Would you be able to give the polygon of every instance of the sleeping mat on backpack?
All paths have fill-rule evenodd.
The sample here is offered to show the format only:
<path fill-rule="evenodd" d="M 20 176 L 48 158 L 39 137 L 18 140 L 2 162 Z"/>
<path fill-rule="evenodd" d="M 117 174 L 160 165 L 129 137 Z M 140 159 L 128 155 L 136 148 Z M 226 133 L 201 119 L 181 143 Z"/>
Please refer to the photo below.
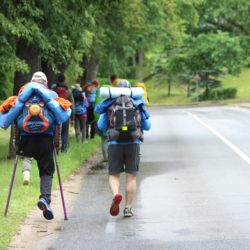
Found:
<path fill-rule="evenodd" d="M 103 98 L 109 98 L 111 99 L 119 97 L 121 95 L 125 95 L 133 98 L 134 99 L 138 99 L 142 98 L 143 94 L 143 88 L 141 87 L 134 87 L 130 88 L 120 87 L 101 87 L 100 90 L 100 97 Z"/>

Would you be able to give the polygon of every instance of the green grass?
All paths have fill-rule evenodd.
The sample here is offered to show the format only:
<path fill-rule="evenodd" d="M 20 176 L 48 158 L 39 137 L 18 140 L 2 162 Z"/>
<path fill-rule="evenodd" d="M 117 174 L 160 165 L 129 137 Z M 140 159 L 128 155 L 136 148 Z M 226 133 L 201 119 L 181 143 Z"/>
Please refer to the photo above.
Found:
<path fill-rule="evenodd" d="M 7 219 L 4 216 L 4 210 L 13 168 L 13 160 L 9 161 L 0 159 L 0 191 L 1 189 L 0 198 L 0 249 L 6 249 L 10 242 L 11 238 L 17 231 L 20 225 L 29 212 L 29 210 L 35 206 L 40 194 L 39 189 L 39 180 L 38 169 L 34 160 L 31 170 L 31 181 L 28 187 L 22 185 L 21 160 L 19 161 L 13 190 Z M 76 144 L 73 136 L 70 141 L 70 148 L 67 154 L 60 154 L 58 158 L 62 180 L 64 180 L 81 165 L 81 163 L 89 157 L 97 148 L 100 144 L 100 139 L 97 135 L 96 138 L 92 140 L 87 144 Z M 1 130 L 0 137 L 2 148 L 1 154 L 6 151 L 8 140 L 7 140 L 9 136 L 7 132 L 2 132 Z M 53 184 L 53 190 L 58 186 L 58 181 L 55 173 Z M 5 143 L 2 142 L 1 138 L 5 138 Z"/>
<path fill-rule="evenodd" d="M 186 86 L 173 83 L 171 87 L 171 94 L 172 95 L 168 96 L 168 88 L 167 83 L 161 83 L 157 82 L 153 79 L 146 83 L 148 94 L 150 100 L 150 104 L 153 105 L 183 105 L 193 103 L 195 102 L 194 97 L 190 98 L 191 97 L 187 97 L 187 93 L 185 88 Z"/>
<path fill-rule="evenodd" d="M 249 100 L 250 98 L 250 69 L 243 69 L 241 73 L 238 77 L 234 76 L 229 76 L 223 79 L 222 78 L 223 85 L 224 87 L 228 87 L 229 88 L 233 87 L 237 88 L 237 100 Z"/>
<path fill-rule="evenodd" d="M 10 135 L 10 129 L 6 131 L 5 131 L 1 129 L 0 130 L 0 160 L 6 159 L 7 157 L 8 151 L 8 147 Z"/>
<path fill-rule="evenodd" d="M 195 93 L 190 97 L 187 97 L 186 85 L 182 85 L 174 83 L 172 85 L 171 92 L 171 96 L 168 96 L 167 83 L 160 83 L 153 79 L 146 82 L 147 89 L 150 100 L 150 105 L 178 105 L 193 104 L 197 104 Z M 199 102 L 199 104 L 223 103 L 227 103 L 229 104 L 238 101 L 250 101 L 250 69 L 243 69 L 239 76 L 228 76 L 221 79 L 223 88 L 229 88 L 233 87 L 237 88 L 237 97 L 234 99 L 229 99 L 220 101 L 210 100 L 212 101 Z"/>

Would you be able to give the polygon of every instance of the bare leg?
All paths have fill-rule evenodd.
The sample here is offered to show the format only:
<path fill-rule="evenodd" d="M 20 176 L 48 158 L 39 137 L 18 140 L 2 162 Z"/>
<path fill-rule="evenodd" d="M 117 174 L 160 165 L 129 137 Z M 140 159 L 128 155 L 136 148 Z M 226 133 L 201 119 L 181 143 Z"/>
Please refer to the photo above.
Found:
<path fill-rule="evenodd" d="M 110 209 L 110 214 L 113 216 L 117 216 L 119 213 L 119 205 L 122 199 L 122 195 L 120 194 L 119 193 L 119 187 L 120 185 L 119 180 L 120 174 L 112 174 L 114 175 L 109 175 L 109 183 L 110 189 L 113 195 L 113 198 L 112 203 Z"/>
<path fill-rule="evenodd" d="M 125 207 L 130 208 L 132 207 L 132 203 L 136 192 L 136 176 L 135 174 L 131 174 L 127 173 L 126 176 L 126 202 Z"/>
<path fill-rule="evenodd" d="M 119 188 L 120 184 L 119 180 L 120 174 L 111 174 L 113 175 L 109 175 L 109 185 L 111 192 L 113 195 L 114 196 L 119 193 Z"/>

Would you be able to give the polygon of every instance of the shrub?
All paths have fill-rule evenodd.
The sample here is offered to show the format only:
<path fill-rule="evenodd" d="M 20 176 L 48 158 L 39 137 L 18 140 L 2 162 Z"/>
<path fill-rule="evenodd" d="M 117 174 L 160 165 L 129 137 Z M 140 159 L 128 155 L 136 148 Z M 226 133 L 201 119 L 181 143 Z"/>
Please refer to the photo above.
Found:
<path fill-rule="evenodd" d="M 219 87 L 221 88 L 215 88 L 211 90 L 207 93 L 204 92 L 203 94 L 199 95 L 199 99 L 200 101 L 211 100 L 218 100 L 231 99 L 236 98 L 237 90 L 236 88 L 225 88 Z"/>
<path fill-rule="evenodd" d="M 209 96 L 210 98 L 209 99 L 221 100 L 226 99 L 230 99 L 235 98 L 237 93 L 237 89 L 235 88 L 218 88 L 211 90 Z"/>

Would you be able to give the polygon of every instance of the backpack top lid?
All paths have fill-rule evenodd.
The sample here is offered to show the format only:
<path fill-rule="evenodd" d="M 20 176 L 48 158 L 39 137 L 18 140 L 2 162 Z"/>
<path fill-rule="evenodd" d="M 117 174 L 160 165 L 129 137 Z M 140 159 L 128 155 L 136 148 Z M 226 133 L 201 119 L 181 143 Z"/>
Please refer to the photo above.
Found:
<path fill-rule="evenodd" d="M 48 81 L 46 76 L 43 72 L 37 71 L 39 72 L 35 72 L 32 77 L 31 80 L 31 82 L 35 82 L 40 83 L 46 86 L 47 86 Z"/>
<path fill-rule="evenodd" d="M 83 89 L 81 87 L 79 83 L 76 83 L 73 87 L 73 91 L 74 89 L 79 91 L 83 91 Z"/>
<path fill-rule="evenodd" d="M 122 79 L 121 81 L 117 83 L 116 87 L 120 87 L 129 88 L 131 87 L 131 85 L 129 81 L 125 79 Z"/>

